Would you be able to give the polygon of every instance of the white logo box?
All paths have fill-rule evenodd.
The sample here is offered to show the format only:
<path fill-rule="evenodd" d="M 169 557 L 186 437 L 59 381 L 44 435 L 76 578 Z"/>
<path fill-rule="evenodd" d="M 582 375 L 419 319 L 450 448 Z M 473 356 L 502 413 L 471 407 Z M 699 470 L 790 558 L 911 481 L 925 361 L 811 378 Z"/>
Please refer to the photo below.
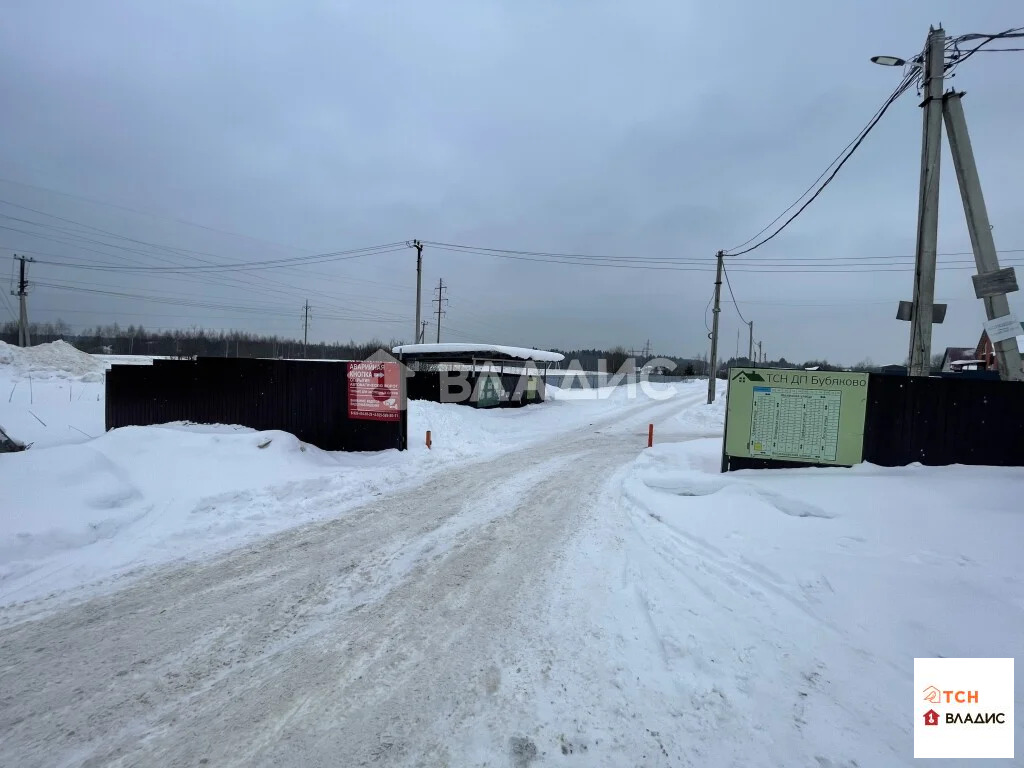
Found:
<path fill-rule="evenodd" d="M 1014 658 L 914 658 L 914 758 L 1014 758 Z M 925 719 L 938 722 L 934 725 L 927 725 Z"/>

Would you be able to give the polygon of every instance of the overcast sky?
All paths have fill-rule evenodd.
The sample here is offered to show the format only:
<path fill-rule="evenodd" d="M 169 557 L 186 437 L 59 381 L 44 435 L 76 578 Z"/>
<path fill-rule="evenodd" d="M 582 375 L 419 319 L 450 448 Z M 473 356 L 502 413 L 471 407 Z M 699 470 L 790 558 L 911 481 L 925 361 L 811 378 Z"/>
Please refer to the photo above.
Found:
<path fill-rule="evenodd" d="M 878 52 L 910 57 L 922 49 L 929 24 L 942 22 L 949 33 L 994 32 L 1024 23 L 1020 2 L 688 2 L 560 1 L 300 2 L 148 0 L 142 3 L 9 0 L 1 29 L 0 253 L 48 259 L 162 266 L 277 259 L 419 239 L 497 248 L 636 257 L 706 259 L 693 270 L 631 270 L 544 263 L 424 249 L 424 312 L 439 278 L 450 288 L 441 339 L 566 348 L 650 345 L 658 353 L 690 356 L 706 352 L 705 308 L 713 287 L 714 253 L 748 239 L 791 203 L 855 135 L 899 82 L 901 72 L 868 62 Z M 922 116 L 913 90 L 896 103 L 823 195 L 781 236 L 730 267 L 740 309 L 772 358 L 900 362 L 906 357 L 909 326 L 895 319 L 896 303 L 912 295 L 912 271 L 839 272 L 834 266 L 780 275 L 779 260 L 913 255 Z M 35 264 L 29 274 L 39 282 L 204 303 L 199 307 L 37 286 L 30 296 L 31 319 L 164 327 L 238 328 L 300 337 L 302 300 L 311 302 L 311 339 L 412 339 L 416 252 L 405 250 L 363 258 L 247 273 L 129 274 Z M 957 72 L 999 250 L 1024 249 L 1024 152 L 1024 52 L 976 55 Z M 970 256 L 941 257 L 936 295 L 950 305 L 945 324 L 936 327 L 933 349 L 977 343 L 985 310 L 972 294 Z M 944 148 L 939 252 L 971 250 L 952 166 Z M 730 301 L 721 312 L 724 353 L 746 350 L 746 331 Z M 1024 265 L 1024 250 L 1001 258 Z M 1010 306 L 1024 315 L 1020 293 Z"/>

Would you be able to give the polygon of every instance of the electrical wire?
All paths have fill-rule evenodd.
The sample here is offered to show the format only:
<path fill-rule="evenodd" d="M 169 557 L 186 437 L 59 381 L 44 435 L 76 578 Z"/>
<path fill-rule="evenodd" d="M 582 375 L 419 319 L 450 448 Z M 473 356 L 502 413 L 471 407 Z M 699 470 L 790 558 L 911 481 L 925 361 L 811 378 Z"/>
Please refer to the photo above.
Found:
<path fill-rule="evenodd" d="M 983 49 L 987 45 L 996 40 L 1018 38 L 1024 37 L 1024 27 L 1009 28 L 1002 33 L 990 34 L 972 33 L 958 36 L 947 40 L 946 50 L 951 53 L 949 62 L 944 64 L 944 70 L 950 77 L 960 65 L 979 52 L 999 52 L 1000 49 Z M 960 52 L 959 43 L 978 39 L 982 40 L 975 47 L 970 49 L 965 53 Z"/>
<path fill-rule="evenodd" d="M 745 246 L 760 236 L 769 229 L 804 199 L 816 186 L 822 179 L 843 157 L 866 131 L 870 130 L 872 121 L 876 120 L 887 107 L 890 97 L 879 108 L 865 126 L 837 155 L 806 190 L 789 206 L 764 227 L 747 240 L 727 250 L 727 251 L 735 251 Z M 904 82 L 912 79 L 910 73 L 904 76 Z"/>
<path fill-rule="evenodd" d="M 4 303 L 8 310 L 12 318 L 16 322 L 20 321 L 19 320 L 18 316 L 15 312 L 5 291 L 0 291 L 0 296 L 3 296 Z"/>
<path fill-rule="evenodd" d="M 844 264 L 838 262 L 834 268 L 831 262 L 811 259 L 795 259 L 790 261 L 768 262 L 752 259 L 743 261 L 734 268 L 734 272 L 775 273 L 796 274 L 823 272 L 852 273 L 899 272 L 914 270 L 913 263 L 877 264 L 873 262 Z M 439 249 L 465 254 L 550 264 L 562 264 L 595 268 L 608 268 L 684 272 L 710 272 L 715 269 L 704 259 L 700 263 L 676 262 L 661 265 L 608 263 L 602 261 L 596 262 L 515 255 L 511 252 L 499 252 L 478 250 L 452 249 L 440 246 L 433 246 Z M 972 260 L 941 262 L 938 269 L 970 269 L 975 267 Z"/>
<path fill-rule="evenodd" d="M 835 178 L 838 173 L 853 155 L 895 101 L 908 90 L 916 78 L 916 71 L 906 76 L 878 110 L 873 117 L 846 151 L 845 155 L 834 166 L 833 170 L 808 199 L 773 232 L 753 245 L 741 250 L 730 249 L 731 253 L 725 253 L 731 257 L 748 253 L 762 246 L 776 237 L 790 225 L 824 190 Z M 792 206 L 786 210 L 791 210 Z"/>
<path fill-rule="evenodd" d="M 745 319 L 740 310 L 734 294 L 728 274 L 723 261 L 723 265 L 722 270 L 726 280 L 726 284 L 736 311 L 738 315 L 743 323 L 749 325 L 749 322 Z"/>

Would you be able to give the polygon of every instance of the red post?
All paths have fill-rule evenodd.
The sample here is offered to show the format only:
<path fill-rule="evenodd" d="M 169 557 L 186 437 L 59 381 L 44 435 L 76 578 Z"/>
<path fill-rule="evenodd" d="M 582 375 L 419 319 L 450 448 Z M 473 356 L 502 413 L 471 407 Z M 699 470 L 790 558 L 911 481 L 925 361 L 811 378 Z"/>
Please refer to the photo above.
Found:
<path fill-rule="evenodd" d="M 431 450 L 431 431 L 427 429 L 426 434 L 426 447 Z"/>
<path fill-rule="evenodd" d="M 654 427 L 653 423 L 649 424 L 648 441 L 648 446 L 649 448 L 653 446 Z"/>

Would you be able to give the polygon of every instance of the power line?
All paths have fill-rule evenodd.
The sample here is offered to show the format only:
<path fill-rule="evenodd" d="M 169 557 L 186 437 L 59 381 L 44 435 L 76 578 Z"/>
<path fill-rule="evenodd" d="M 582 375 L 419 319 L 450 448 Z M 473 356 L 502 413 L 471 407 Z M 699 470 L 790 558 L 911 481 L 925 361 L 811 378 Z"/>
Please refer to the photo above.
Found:
<path fill-rule="evenodd" d="M 325 262 L 347 260 L 396 252 L 405 248 L 389 244 L 333 253 L 326 253 L 308 257 L 297 257 L 288 259 L 216 264 L 205 266 L 168 266 L 164 267 L 137 265 L 116 265 L 100 262 L 41 261 L 38 263 L 81 269 L 104 271 L 148 273 L 189 273 L 215 273 L 239 271 L 251 271 Z"/>
<path fill-rule="evenodd" d="M 76 194 L 66 192 L 43 186 L 0 177 L 0 182 L 32 189 L 36 189 L 69 198 L 84 201 L 97 205 L 126 211 L 160 220 L 171 222 L 244 239 L 289 250 L 305 250 L 296 246 L 283 244 L 249 235 L 218 228 L 174 217 L 163 216 L 152 212 Z"/>
<path fill-rule="evenodd" d="M 18 318 L 12 306 L 5 290 L 0 290 L 0 296 L 3 296 L 4 303 L 8 310 L 13 320 L 17 323 Z"/>
<path fill-rule="evenodd" d="M 983 49 L 987 45 L 996 40 L 1018 38 L 1024 37 L 1024 27 L 1009 28 L 1002 33 L 988 34 L 972 33 L 958 36 L 947 40 L 946 51 L 951 52 L 950 61 L 944 65 L 944 71 L 951 77 L 957 68 L 965 61 L 969 59 L 978 52 L 999 52 L 1000 49 Z M 975 47 L 970 49 L 965 53 L 961 54 L 959 47 L 959 43 L 978 39 L 982 40 Z"/>
<path fill-rule="evenodd" d="M 888 104 L 888 98 L 871 118 L 868 123 L 837 155 L 806 190 L 788 207 L 779 214 L 769 223 L 750 238 L 742 243 L 727 250 L 732 251 L 744 247 L 768 230 L 812 191 L 827 173 L 840 161 L 843 156 L 871 126 L 871 121 L 876 119 Z"/>
<path fill-rule="evenodd" d="M 877 265 L 873 262 L 844 264 L 839 262 L 836 267 L 864 267 L 860 269 L 846 269 L 832 268 L 830 260 L 807 258 L 788 261 L 766 262 L 759 260 L 743 260 L 734 268 L 734 272 L 804 274 L 818 272 L 861 272 L 868 273 L 894 271 L 910 271 L 914 268 L 912 264 L 902 265 L 897 263 Z M 572 261 L 556 258 L 537 258 L 530 256 L 521 256 L 503 252 L 458 250 L 434 245 L 441 250 L 451 250 L 460 253 L 549 264 L 562 264 L 595 268 L 610 268 L 642 270 L 686 272 L 712 272 L 715 268 L 687 262 L 674 262 L 660 265 L 638 264 L 614 264 L 603 262 Z M 950 266 L 941 268 L 972 268 L 973 261 L 965 260 L 961 262 L 946 262 L 946 264 L 963 263 L 963 267 Z M 805 265 L 811 267 L 822 267 L 819 269 L 802 269 Z M 876 257 L 860 257 L 866 259 L 873 259 Z M 879 266 L 893 269 L 878 269 Z M 773 267 L 768 270 L 760 267 Z M 886 258 L 904 258 L 902 257 L 882 257 Z"/>
<path fill-rule="evenodd" d="M 808 199 L 773 232 L 753 245 L 735 252 L 725 254 L 731 257 L 748 253 L 760 247 L 773 239 L 789 226 L 822 192 L 835 178 L 839 172 L 857 150 L 884 115 L 889 108 L 901 95 L 907 91 L 916 78 L 916 69 L 902 81 L 875 114 L 866 126 L 848 148 L 838 163 L 833 161 L 834 169 Z M 791 204 L 787 211 L 793 209 Z"/>
<path fill-rule="evenodd" d="M 286 316 L 294 316 L 294 309 L 284 307 L 278 308 L 267 306 L 231 305 L 170 297 L 156 297 L 94 288 L 90 288 L 36 281 L 33 285 L 59 290 L 85 293 L 137 300 L 177 306 L 262 314 L 274 314 Z M 363 320 L 373 322 L 401 322 L 402 320 L 393 316 L 379 315 L 350 315 L 322 312 L 318 316 L 325 319 L 352 321 Z"/>
<path fill-rule="evenodd" d="M 726 284 L 735 309 L 741 320 L 745 324 L 750 324 L 743 316 L 738 306 L 731 284 L 728 273 L 723 263 L 723 274 L 726 280 Z"/>

